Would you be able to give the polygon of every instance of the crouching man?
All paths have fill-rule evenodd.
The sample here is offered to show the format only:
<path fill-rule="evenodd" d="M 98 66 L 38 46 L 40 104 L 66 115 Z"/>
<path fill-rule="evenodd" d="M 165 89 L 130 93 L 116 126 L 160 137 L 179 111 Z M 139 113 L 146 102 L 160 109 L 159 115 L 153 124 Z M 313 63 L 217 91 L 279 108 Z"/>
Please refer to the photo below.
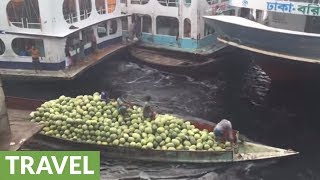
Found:
<path fill-rule="evenodd" d="M 231 122 L 225 119 L 223 119 L 215 126 L 214 130 L 213 130 L 217 141 L 221 143 L 223 143 L 227 141 L 231 141 L 229 142 L 234 143 L 234 138 L 233 133 L 232 126 Z"/>

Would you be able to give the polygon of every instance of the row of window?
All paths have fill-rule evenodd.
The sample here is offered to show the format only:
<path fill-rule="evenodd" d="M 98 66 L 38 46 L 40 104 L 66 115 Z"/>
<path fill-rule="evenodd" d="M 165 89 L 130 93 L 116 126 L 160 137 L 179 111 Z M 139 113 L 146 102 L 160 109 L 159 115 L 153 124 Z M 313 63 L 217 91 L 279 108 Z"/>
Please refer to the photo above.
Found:
<path fill-rule="evenodd" d="M 159 3 L 164 6 L 169 6 L 178 7 L 179 3 L 179 0 L 158 0 Z M 148 0 L 131 0 L 131 4 L 138 4 L 143 5 L 148 3 L 150 1 Z M 206 0 L 209 5 L 220 3 L 228 1 L 229 0 Z M 191 0 L 184 0 L 184 4 L 187 6 L 190 6 L 191 4 Z M 121 0 L 121 3 L 127 3 L 127 0 Z"/>
<path fill-rule="evenodd" d="M 176 17 L 157 16 L 156 19 L 156 34 L 174 36 L 179 36 L 179 21 Z M 151 16 L 148 15 L 138 16 L 134 14 L 132 17 L 132 22 L 137 24 L 138 30 L 139 28 L 138 32 L 151 33 L 152 33 L 152 20 Z M 190 19 L 186 18 L 185 17 L 183 24 L 184 31 L 183 32 L 183 37 L 190 38 L 191 36 L 191 23 Z M 214 30 L 209 26 L 205 25 L 205 36 L 214 33 Z M 122 25 L 124 30 L 128 30 L 128 25 L 127 18 L 123 18 L 122 21 Z"/>
<path fill-rule="evenodd" d="M 7 5 L 6 9 L 8 18 L 12 25 L 22 28 L 41 29 L 41 21 L 38 0 L 31 0 L 15 1 L 11 0 Z M 71 24 L 79 21 L 78 14 L 80 15 L 80 20 L 86 19 L 91 16 L 92 10 L 92 4 L 91 0 L 64 0 L 62 9 L 64 18 L 66 22 Z M 96 10 L 99 14 L 103 14 L 110 13 L 114 12 L 116 5 L 116 0 L 95 0 Z M 78 2 L 79 6 L 79 10 L 77 9 L 76 2 Z"/>
<path fill-rule="evenodd" d="M 116 33 L 118 28 L 117 25 L 117 21 L 115 20 L 111 20 L 109 21 L 103 22 L 99 24 L 98 23 L 97 33 L 99 38 L 105 37 L 106 36 L 111 35 Z"/>
<path fill-rule="evenodd" d="M 80 20 L 88 19 L 87 18 L 91 16 L 92 8 L 92 4 L 91 0 L 64 0 L 63 7 L 63 14 L 66 21 L 71 24 L 74 23 L 78 21 L 78 13 L 81 13 L 80 14 Z M 103 14 L 110 13 L 114 12 L 114 11 L 116 7 L 116 0 L 95 0 L 96 10 L 99 14 Z M 78 11 L 76 7 L 76 1 L 80 2 L 79 3 L 79 12 Z M 108 9 L 105 8 L 109 7 L 108 8 Z"/>
<path fill-rule="evenodd" d="M 13 40 L 11 45 L 14 52 L 16 54 L 20 56 L 31 56 L 30 51 L 32 47 L 35 47 L 39 49 L 40 53 L 40 54 L 43 58 L 45 55 L 43 40 L 41 39 L 37 39 L 21 38 L 17 38 Z M 5 50 L 5 46 L 4 42 L 0 39 L 0 55 L 4 54 Z"/>
<path fill-rule="evenodd" d="M 43 40 L 41 39 L 19 38 L 17 38 L 13 40 L 11 45 L 13 50 L 17 55 L 22 56 L 30 56 L 29 49 L 33 46 L 37 47 L 40 51 L 42 58 L 45 54 Z M 118 29 L 117 22 L 117 20 L 113 19 L 99 24 L 97 30 L 98 37 L 101 38 L 106 36 L 111 35 L 116 33 Z M 67 39 L 67 43 L 71 48 L 75 49 L 80 39 L 79 33 L 74 33 L 70 35 L 69 35 Z M 91 42 L 91 38 L 93 33 L 93 29 L 91 28 L 86 28 L 81 31 L 82 37 L 82 39 L 85 44 Z M 0 39 L 0 55 L 2 55 L 5 51 L 5 46 L 4 42 Z"/>

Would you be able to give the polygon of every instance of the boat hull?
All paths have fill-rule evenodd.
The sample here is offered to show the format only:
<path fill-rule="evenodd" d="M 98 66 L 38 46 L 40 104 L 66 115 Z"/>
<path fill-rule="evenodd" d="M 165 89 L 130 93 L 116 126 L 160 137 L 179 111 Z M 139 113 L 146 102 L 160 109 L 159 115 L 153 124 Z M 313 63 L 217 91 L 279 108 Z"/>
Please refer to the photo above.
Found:
<path fill-rule="evenodd" d="M 253 58 L 256 64 L 260 66 L 265 73 L 269 76 L 272 81 L 297 81 L 314 80 L 319 79 L 320 75 L 320 65 L 311 63 L 303 62 L 292 61 L 287 59 L 270 56 L 253 52 L 249 52 L 249 56 Z"/>
<path fill-rule="evenodd" d="M 232 60 L 241 57 L 245 57 L 239 51 L 235 52 L 235 48 L 228 46 L 210 55 L 203 56 L 203 55 L 188 53 L 177 52 L 168 50 L 142 47 L 131 47 L 129 50 L 130 55 L 132 56 L 134 61 L 138 63 L 147 65 L 154 68 L 169 72 L 183 74 L 193 74 L 197 75 L 202 74 L 214 74 L 224 70 L 226 59 L 229 59 L 228 63 L 233 63 Z"/>
<path fill-rule="evenodd" d="M 143 161 L 162 162 L 192 163 L 210 163 L 229 162 L 233 162 L 233 151 L 218 151 L 220 152 L 212 151 L 183 151 L 153 150 L 133 148 L 114 146 L 105 146 L 99 145 L 74 142 L 55 138 L 38 134 L 24 146 L 24 148 L 33 147 L 42 147 L 38 150 L 62 150 L 79 150 L 96 151 L 100 151 L 102 156 L 107 159 L 122 159 Z"/>
<path fill-rule="evenodd" d="M 239 17 L 228 17 L 225 19 L 221 17 L 207 17 L 206 20 L 211 26 L 215 28 L 218 35 L 218 40 L 230 45 L 247 51 L 248 56 L 252 57 L 273 80 L 289 80 L 310 79 L 317 77 L 320 66 L 320 52 L 318 48 L 320 44 L 320 36 L 310 33 L 302 33 L 291 31 L 279 30 L 275 28 L 271 28 Z M 243 24 L 238 24 L 233 21 L 238 20 L 250 23 L 249 25 Z"/>

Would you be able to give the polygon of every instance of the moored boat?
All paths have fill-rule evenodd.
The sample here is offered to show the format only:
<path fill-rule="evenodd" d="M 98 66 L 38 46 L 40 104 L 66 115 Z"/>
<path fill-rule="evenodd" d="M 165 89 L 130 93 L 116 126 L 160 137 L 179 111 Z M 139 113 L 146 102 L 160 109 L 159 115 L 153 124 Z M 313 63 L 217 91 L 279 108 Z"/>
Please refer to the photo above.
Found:
<path fill-rule="evenodd" d="M 72 141 L 46 135 L 38 134 L 28 141 L 22 149 L 27 149 L 29 148 L 41 150 L 100 150 L 103 156 L 112 159 L 121 159 L 147 161 L 172 162 L 195 163 L 225 163 L 260 160 L 281 158 L 298 154 L 296 151 L 281 149 L 263 145 L 256 143 L 240 140 L 234 148 L 218 151 L 213 151 L 197 150 L 193 151 L 181 150 L 165 150 L 145 149 L 129 147 L 104 145 Z M 29 99 L 8 97 L 7 101 L 9 109 L 18 108 L 31 111 L 40 104 L 40 100 L 35 100 Z M 206 129 L 211 132 L 215 125 L 214 123 L 197 118 L 191 117 L 185 117 L 184 119 L 189 121 L 197 128 L 201 130 Z M 17 107 L 13 104 L 28 104 L 31 106 L 23 106 Z M 234 130 L 234 136 L 238 136 L 238 132 Z"/>
<path fill-rule="evenodd" d="M 227 52 L 227 48 L 214 55 L 210 56 L 205 56 L 180 52 L 173 51 L 167 50 L 161 50 L 152 48 L 140 47 L 133 47 L 135 46 L 129 48 L 130 55 L 135 58 L 133 59 L 140 63 L 156 68 L 169 72 L 186 74 L 191 73 L 216 73 L 222 67 L 222 63 L 226 56 L 222 56 L 223 52 Z"/>

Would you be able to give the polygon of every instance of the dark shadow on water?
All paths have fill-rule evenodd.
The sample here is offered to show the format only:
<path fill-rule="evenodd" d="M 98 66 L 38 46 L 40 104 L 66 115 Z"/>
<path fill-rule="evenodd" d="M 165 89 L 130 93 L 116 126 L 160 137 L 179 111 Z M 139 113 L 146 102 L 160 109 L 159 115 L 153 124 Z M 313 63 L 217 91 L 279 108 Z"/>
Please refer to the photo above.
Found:
<path fill-rule="evenodd" d="M 44 82 L 40 83 L 32 82 L 4 81 L 5 95 L 44 99 L 51 99 L 56 98 L 63 94 L 67 96 L 76 96 L 80 94 L 91 94 L 97 91 L 108 90 L 113 97 L 123 96 L 133 101 L 140 102 L 147 95 L 152 95 L 152 104 L 161 112 L 165 112 L 190 115 L 217 122 L 223 118 L 231 119 L 233 127 L 251 139 L 269 145 L 284 148 L 291 148 L 302 153 L 296 157 L 272 163 L 249 163 L 218 167 L 214 165 L 209 166 L 144 163 L 121 161 L 102 161 L 102 179 L 122 178 L 133 179 L 156 179 L 160 177 L 168 179 L 241 179 L 286 179 L 307 180 L 320 179 L 320 157 L 319 153 L 320 145 L 318 141 L 320 134 L 319 127 L 320 103 L 320 80 L 300 83 L 294 82 L 286 82 L 270 83 L 270 80 L 260 68 L 251 62 L 241 63 L 245 61 L 238 58 L 228 59 L 218 73 L 194 76 L 181 75 L 164 72 L 142 65 L 133 63 L 124 57 L 119 56 L 100 64 L 73 81 Z"/>

